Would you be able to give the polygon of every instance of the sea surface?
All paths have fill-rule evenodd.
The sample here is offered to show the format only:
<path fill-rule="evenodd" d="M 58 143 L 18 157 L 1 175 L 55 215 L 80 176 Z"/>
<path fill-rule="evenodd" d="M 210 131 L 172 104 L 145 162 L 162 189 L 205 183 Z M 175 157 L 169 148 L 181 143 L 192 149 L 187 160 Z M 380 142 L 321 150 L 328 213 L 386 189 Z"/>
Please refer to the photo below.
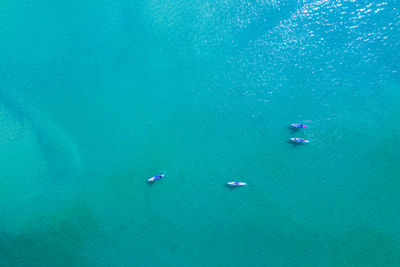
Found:
<path fill-rule="evenodd" d="M 129 0 L 64 1 L 4 0 L 0 5 L 0 266 L 360 266 L 400 266 L 400 2 L 396 0 L 320 0 L 316 1 L 234 0 Z M 293 145 L 288 142 L 289 137 L 302 137 L 311 141 L 305 145 Z M 248 182 L 246 187 L 230 189 L 224 183 L 237 180 Z M 145 180 L 163 171 L 165 178 L 150 185 Z M 289 123 L 308 124 L 306 130 L 289 129 Z"/>

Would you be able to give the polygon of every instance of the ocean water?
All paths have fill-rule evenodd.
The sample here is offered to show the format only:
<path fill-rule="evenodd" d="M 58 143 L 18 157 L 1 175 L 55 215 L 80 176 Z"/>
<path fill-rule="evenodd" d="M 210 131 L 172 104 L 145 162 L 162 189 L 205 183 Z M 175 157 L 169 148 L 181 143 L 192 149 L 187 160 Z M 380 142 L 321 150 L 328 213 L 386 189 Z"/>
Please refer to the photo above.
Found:
<path fill-rule="evenodd" d="M 186 1 L 146 0 L 48 1 L 17 0 L 1 2 L 0 11 L 0 266 L 400 266 L 400 118 L 400 2 L 380 0 L 286 1 L 264 0 Z M 249 183 L 245 188 L 229 189 L 224 183 L 237 179 Z M 286 141 L 291 137 L 303 137 L 310 140 L 310 144 L 294 146 Z M 294 131 L 287 126 L 297 121 L 309 125 L 307 130 Z M 145 180 L 161 172 L 166 172 L 165 178 L 151 185 Z"/>

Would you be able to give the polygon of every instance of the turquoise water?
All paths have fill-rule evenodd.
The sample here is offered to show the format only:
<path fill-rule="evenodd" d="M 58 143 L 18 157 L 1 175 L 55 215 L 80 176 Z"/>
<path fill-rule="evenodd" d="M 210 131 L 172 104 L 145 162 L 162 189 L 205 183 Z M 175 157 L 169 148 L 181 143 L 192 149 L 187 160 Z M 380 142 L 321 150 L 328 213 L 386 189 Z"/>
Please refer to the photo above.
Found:
<path fill-rule="evenodd" d="M 400 14 L 398 1 L 295 1 L 291 2 L 263 1 L 161 1 L 47 1 L 17 0 L 0 3 L 0 158 L 0 266 L 400 266 L 399 200 L 400 182 L 400 118 Z M 223 184 L 236 178 L 247 181 L 248 187 L 231 190 Z M 293 146 L 286 141 L 295 136 L 307 138 L 312 143 L 302 146 Z M 145 179 L 164 171 L 167 177 L 153 185 L 146 184 Z M 297 121 L 310 125 L 307 130 L 296 132 L 286 126 Z"/>

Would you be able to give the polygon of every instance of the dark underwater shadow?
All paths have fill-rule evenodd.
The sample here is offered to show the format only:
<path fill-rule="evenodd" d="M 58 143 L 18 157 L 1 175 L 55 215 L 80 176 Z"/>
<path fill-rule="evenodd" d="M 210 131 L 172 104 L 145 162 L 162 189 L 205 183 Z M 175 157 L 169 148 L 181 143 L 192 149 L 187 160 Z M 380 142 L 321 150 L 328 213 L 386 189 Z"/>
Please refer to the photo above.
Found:
<path fill-rule="evenodd" d="M 297 143 L 290 140 L 288 140 L 285 142 L 293 147 L 291 148 L 295 148 L 299 145 L 301 144 L 299 143 Z"/>
<path fill-rule="evenodd" d="M 7 229 L 1 229 L 0 236 L 0 266 L 86 266 L 90 260 L 83 253 L 89 235 L 92 238 L 96 237 L 103 238 L 94 212 L 84 203 L 76 203 L 68 208 L 63 209 L 53 214 L 39 215 L 35 218 L 32 218 L 31 225 L 13 232 L 7 232 Z"/>
<path fill-rule="evenodd" d="M 285 127 L 289 130 L 290 130 L 291 134 L 295 134 L 295 133 L 299 132 L 300 129 L 290 126 Z"/>
<path fill-rule="evenodd" d="M 146 179 L 146 182 L 149 186 L 153 186 L 155 183 L 155 181 L 147 181 Z"/>
<path fill-rule="evenodd" d="M 232 186 L 225 183 L 225 187 L 226 187 L 230 190 L 237 190 L 241 187 L 244 187 L 242 186 Z"/>
<path fill-rule="evenodd" d="M 290 140 L 287 140 L 286 143 L 292 146 L 292 149 L 294 149 L 300 146 L 303 146 L 307 144 L 305 143 L 300 143 L 294 142 Z"/>
<path fill-rule="evenodd" d="M 28 125 L 40 147 L 42 153 L 46 160 L 46 168 L 50 171 L 52 176 L 59 178 L 76 176 L 82 169 L 79 150 L 75 143 L 67 136 L 67 133 L 60 128 L 47 117 L 46 114 L 35 108 L 30 104 L 28 100 L 24 98 L 21 92 L 17 86 L 7 81 L 4 81 L 4 77 L 0 77 L 3 85 L 0 89 L 0 103 L 11 115 L 13 119 L 25 124 Z"/>

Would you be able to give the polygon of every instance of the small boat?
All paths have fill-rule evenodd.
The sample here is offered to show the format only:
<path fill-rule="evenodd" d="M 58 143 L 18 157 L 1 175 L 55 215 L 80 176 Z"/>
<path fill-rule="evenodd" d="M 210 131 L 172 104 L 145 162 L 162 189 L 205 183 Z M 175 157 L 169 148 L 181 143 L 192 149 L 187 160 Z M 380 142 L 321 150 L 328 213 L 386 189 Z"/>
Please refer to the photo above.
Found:
<path fill-rule="evenodd" d="M 309 143 L 309 141 L 302 138 L 290 138 L 291 141 L 298 143 Z"/>
<path fill-rule="evenodd" d="M 164 174 L 159 174 L 161 175 L 157 175 L 152 177 L 147 180 L 149 182 L 153 182 L 157 180 L 159 180 L 165 176 Z"/>
<path fill-rule="evenodd" d="M 247 183 L 243 182 L 228 182 L 227 185 L 232 186 L 240 186 L 247 185 Z"/>
<path fill-rule="evenodd" d="M 306 125 L 295 123 L 297 124 L 290 124 L 292 127 L 300 129 L 303 128 L 307 128 L 307 126 Z"/>

